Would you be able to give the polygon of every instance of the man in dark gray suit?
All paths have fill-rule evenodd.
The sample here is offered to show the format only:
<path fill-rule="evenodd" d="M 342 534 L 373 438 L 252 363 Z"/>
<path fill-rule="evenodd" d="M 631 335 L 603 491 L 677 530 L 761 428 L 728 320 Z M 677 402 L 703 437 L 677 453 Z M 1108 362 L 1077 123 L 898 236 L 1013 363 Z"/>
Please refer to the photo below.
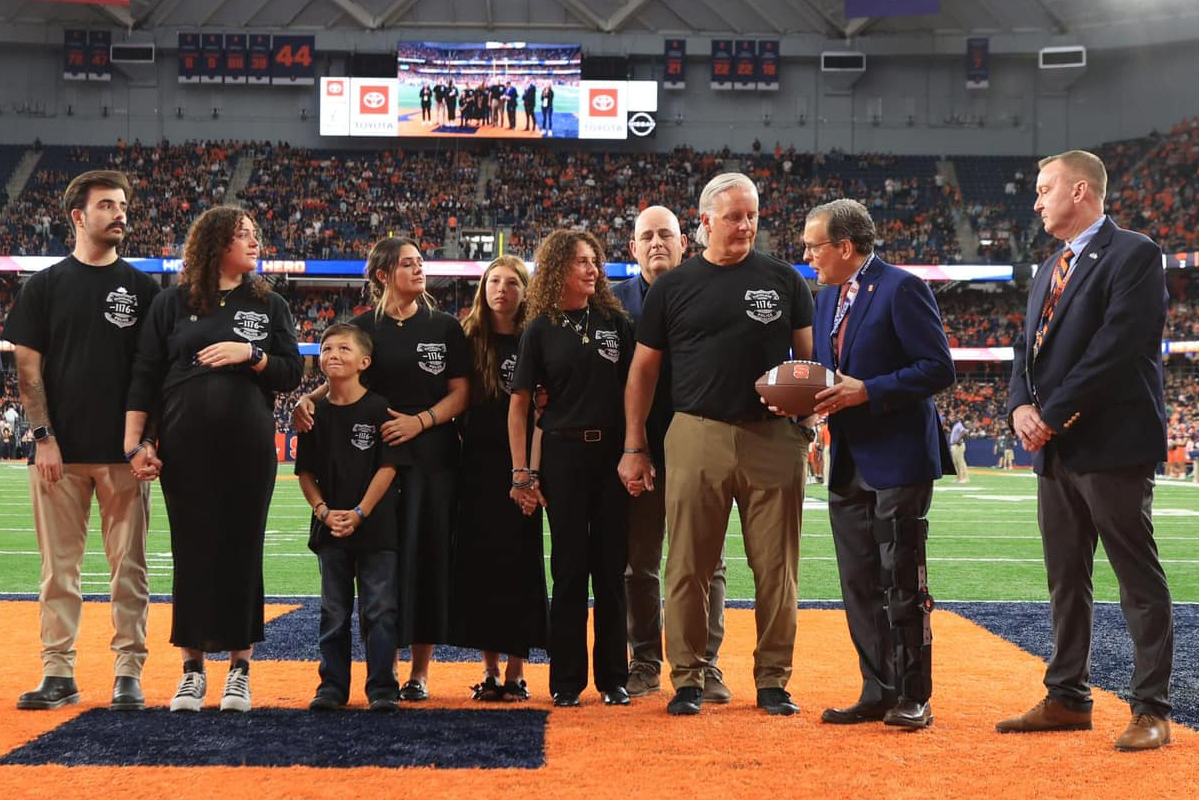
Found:
<path fill-rule="evenodd" d="M 665 496 L 663 488 L 639 487 L 630 489 L 628 563 L 625 575 L 628 636 L 632 654 L 627 689 L 632 698 L 659 692 L 663 653 L 663 623 L 660 576 L 665 527 Z M 657 277 L 681 264 L 688 242 L 674 213 L 662 206 L 649 206 L 639 214 L 628 249 L 640 268 L 640 274 L 613 286 L 612 291 L 637 323 L 641 315 L 643 298 Z M 726 594 L 726 566 L 722 555 L 709 587 L 709 632 L 703 694 L 704 702 L 729 703 L 731 696 L 716 662 L 724 631 L 723 611 Z M 664 360 L 647 423 L 648 446 L 661 486 L 665 486 L 664 438 L 672 417 L 669 363 Z"/>
<path fill-rule="evenodd" d="M 1118 750 L 1154 750 L 1170 741 L 1168 688 L 1172 666 L 1173 634 L 1171 596 L 1154 540 L 1151 513 L 1155 466 L 1167 456 L 1161 344 L 1167 299 L 1160 248 L 1146 236 L 1119 228 L 1102 212 L 1107 180 L 1104 164 L 1094 154 L 1075 150 L 1041 160 L 1035 206 L 1047 231 L 1066 245 L 1043 264 L 1032 281 L 1024 331 L 1016 341 L 1008 407 L 1012 428 L 1033 458 L 1038 480 L 1038 513 L 1048 577 L 1054 650 L 1045 674 L 1046 698 L 1025 714 L 997 723 L 999 732 L 1091 729 L 1092 713 L 1089 673 L 1093 607 L 1092 570 L 1097 541 L 1102 542 L 1120 585 L 1121 604 L 1136 654 L 1130 689 L 1131 723 L 1114 744 Z"/>

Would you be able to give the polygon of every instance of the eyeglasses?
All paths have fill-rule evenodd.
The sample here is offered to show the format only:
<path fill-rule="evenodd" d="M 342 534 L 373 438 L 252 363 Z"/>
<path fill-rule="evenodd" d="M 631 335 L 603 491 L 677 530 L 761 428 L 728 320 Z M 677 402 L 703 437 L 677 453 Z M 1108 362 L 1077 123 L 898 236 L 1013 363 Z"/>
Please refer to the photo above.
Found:
<path fill-rule="evenodd" d="M 815 253 L 820 247 L 833 243 L 834 240 L 827 240 L 822 242 L 810 244 L 806 243 L 804 245 L 805 252 Z"/>

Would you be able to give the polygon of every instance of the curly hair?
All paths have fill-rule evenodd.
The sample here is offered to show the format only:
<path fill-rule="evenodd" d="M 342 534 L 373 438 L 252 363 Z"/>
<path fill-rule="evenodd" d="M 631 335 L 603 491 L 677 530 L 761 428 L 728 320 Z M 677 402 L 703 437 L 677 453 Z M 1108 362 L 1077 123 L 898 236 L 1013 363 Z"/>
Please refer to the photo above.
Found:
<path fill-rule="evenodd" d="M 407 237 L 389 237 L 380 240 L 374 244 L 368 254 L 364 271 L 364 276 L 367 280 L 376 321 L 382 318 L 391 299 L 391 286 L 394 273 L 399 265 L 401 249 L 406 246 L 412 246 L 420 255 L 420 248 L 416 241 Z M 425 292 L 419 299 L 423 302 L 430 314 L 437 306 L 432 296 Z M 385 272 L 385 278 L 381 280 L 378 276 L 379 271 Z"/>
<path fill-rule="evenodd" d="M 526 292 L 529 288 L 530 278 L 523 260 L 513 255 L 502 255 L 491 262 L 481 276 L 470 312 L 461 323 L 472 350 L 474 369 L 471 382 L 471 396 L 473 401 L 499 398 L 505 393 L 500 381 L 499 368 L 494 339 L 493 315 L 486 302 L 486 286 L 490 273 L 497 267 L 508 268 L 514 272 Z M 527 302 L 523 299 L 518 308 L 514 320 L 514 334 L 519 336 L 523 330 L 526 318 Z"/>
<path fill-rule="evenodd" d="M 180 273 L 179 285 L 187 290 L 189 307 L 201 316 L 209 314 L 218 303 L 220 268 L 222 257 L 234 240 L 234 235 L 242 220 L 251 218 L 242 208 L 231 206 L 218 206 L 207 210 L 191 224 L 183 249 L 183 266 Z M 250 284 L 252 297 L 261 302 L 267 299 L 270 289 L 262 278 L 255 274 L 243 276 L 243 283 Z"/>
<path fill-rule="evenodd" d="M 621 304 L 612 294 L 604 269 L 604 252 L 602 246 L 595 236 L 589 232 L 558 229 L 550 233 L 539 246 L 535 254 L 536 270 L 531 280 L 527 296 L 527 318 L 532 319 L 545 314 L 553 324 L 560 324 L 562 312 L 560 305 L 565 279 L 575 259 L 576 245 L 581 242 L 592 248 L 599 263 L 594 295 L 588 301 L 590 306 L 600 312 L 605 319 L 611 319 L 614 314 L 629 317 Z"/>

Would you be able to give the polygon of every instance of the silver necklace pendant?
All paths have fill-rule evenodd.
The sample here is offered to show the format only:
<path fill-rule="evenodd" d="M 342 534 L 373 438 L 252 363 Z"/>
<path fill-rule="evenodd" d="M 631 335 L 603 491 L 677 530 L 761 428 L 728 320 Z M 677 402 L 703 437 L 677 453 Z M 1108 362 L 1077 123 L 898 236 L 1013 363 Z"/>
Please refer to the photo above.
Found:
<path fill-rule="evenodd" d="M 589 337 L 585 332 L 582 336 L 582 343 L 586 344 L 590 342 L 590 338 Z"/>

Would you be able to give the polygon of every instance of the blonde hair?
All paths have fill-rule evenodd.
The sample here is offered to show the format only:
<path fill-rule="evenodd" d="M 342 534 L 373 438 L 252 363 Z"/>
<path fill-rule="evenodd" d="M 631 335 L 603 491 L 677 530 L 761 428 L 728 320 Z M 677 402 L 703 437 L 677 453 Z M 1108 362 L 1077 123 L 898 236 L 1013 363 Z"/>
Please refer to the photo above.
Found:
<path fill-rule="evenodd" d="M 1107 183 L 1107 172 L 1102 160 L 1091 152 L 1080 150 L 1072 150 L 1044 158 L 1038 162 L 1039 170 L 1044 169 L 1047 165 L 1056 161 L 1062 161 L 1069 171 L 1086 181 L 1099 200 L 1103 201 L 1106 195 Z"/>
<path fill-rule="evenodd" d="M 511 254 L 507 254 L 494 259 L 482 273 L 470 311 L 462 323 L 465 334 L 471 346 L 474 369 L 471 384 L 472 401 L 500 398 L 505 392 L 500 380 L 498 359 L 495 345 L 493 316 L 486 302 L 486 283 L 491 272 L 498 267 L 510 268 L 516 275 L 526 293 L 530 283 L 530 276 L 523 260 Z M 519 336 L 523 329 L 526 320 L 527 302 L 523 297 L 514 318 L 514 333 Z"/>
<path fill-rule="evenodd" d="M 377 242 L 372 247 L 367 257 L 364 276 L 367 280 L 374 308 L 374 315 L 377 322 L 385 315 L 387 306 L 391 301 L 391 286 L 394 273 L 398 267 L 402 248 L 407 245 L 413 247 L 420 255 L 420 248 L 414 240 L 406 237 L 388 237 Z M 433 298 L 428 292 L 423 292 L 419 299 L 425 306 L 430 315 L 437 306 Z M 381 281 L 378 275 L 381 270 L 385 273 L 385 278 Z"/>

